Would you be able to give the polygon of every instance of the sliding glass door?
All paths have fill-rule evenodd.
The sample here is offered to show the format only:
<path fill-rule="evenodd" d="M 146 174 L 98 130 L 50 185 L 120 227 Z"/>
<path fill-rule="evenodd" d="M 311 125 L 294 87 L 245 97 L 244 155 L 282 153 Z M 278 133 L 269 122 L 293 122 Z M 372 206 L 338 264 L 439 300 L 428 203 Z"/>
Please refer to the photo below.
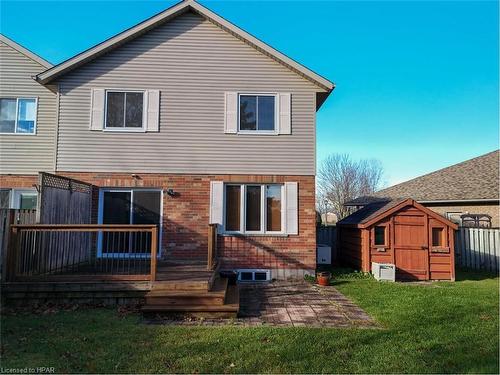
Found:
<path fill-rule="evenodd" d="M 106 189 L 101 191 L 100 198 L 100 203 L 99 222 L 103 224 L 154 224 L 159 226 L 159 237 L 157 243 L 160 243 L 162 199 L 162 190 L 131 189 L 127 190 L 123 189 L 117 190 Z M 134 233 L 112 232 L 107 233 L 101 233 L 99 241 L 99 256 L 104 257 L 146 257 L 150 255 L 151 237 L 149 233 L 141 232 Z"/>

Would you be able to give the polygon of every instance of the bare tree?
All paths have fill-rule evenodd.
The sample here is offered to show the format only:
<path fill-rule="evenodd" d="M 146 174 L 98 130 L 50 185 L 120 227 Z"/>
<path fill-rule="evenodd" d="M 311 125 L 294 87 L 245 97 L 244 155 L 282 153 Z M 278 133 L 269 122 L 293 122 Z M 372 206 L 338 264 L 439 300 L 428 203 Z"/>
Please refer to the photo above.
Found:
<path fill-rule="evenodd" d="M 349 207 L 345 207 L 344 203 L 358 197 L 369 195 L 376 191 L 381 183 L 383 173 L 383 169 L 379 160 L 372 159 L 356 161 L 346 154 L 331 154 L 323 161 L 318 174 L 318 181 L 317 198 L 322 200 L 317 206 L 323 208 L 328 207 L 332 212 L 336 214 L 339 220 L 347 216 L 350 212 Z"/>

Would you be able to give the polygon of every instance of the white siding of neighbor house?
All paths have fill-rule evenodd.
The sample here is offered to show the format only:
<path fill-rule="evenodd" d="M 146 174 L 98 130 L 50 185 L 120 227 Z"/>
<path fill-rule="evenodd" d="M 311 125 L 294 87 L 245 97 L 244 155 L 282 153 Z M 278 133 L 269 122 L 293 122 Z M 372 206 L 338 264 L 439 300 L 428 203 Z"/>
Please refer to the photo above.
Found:
<path fill-rule="evenodd" d="M 56 94 L 34 81 L 31 77 L 47 69 L 46 68 L 4 43 L 0 41 L 0 97 L 5 98 L 30 97 L 38 98 L 36 135 L 0 134 L 0 174 L 35 174 L 40 171 L 54 171 L 55 138 L 56 134 Z"/>
<path fill-rule="evenodd" d="M 57 171 L 107 172 L 280 174 L 311 175 L 315 174 L 315 121 L 316 93 L 322 89 L 198 15 L 186 13 L 57 79 L 61 89 Z M 133 133 L 97 131 L 90 131 L 91 93 L 92 88 L 160 89 L 160 132 Z M 281 92 L 292 93 L 292 134 L 275 136 L 267 135 L 226 134 L 224 130 L 225 106 L 225 95 L 227 91 L 246 92 Z"/>

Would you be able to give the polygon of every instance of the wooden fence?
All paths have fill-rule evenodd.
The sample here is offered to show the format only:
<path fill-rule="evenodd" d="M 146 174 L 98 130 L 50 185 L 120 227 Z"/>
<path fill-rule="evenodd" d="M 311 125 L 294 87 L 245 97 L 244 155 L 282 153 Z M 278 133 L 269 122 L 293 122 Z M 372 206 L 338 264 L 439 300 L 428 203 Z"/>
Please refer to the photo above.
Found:
<path fill-rule="evenodd" d="M 3 265 L 5 264 L 4 259 L 7 251 L 6 250 L 8 244 L 10 231 L 11 226 L 17 224 L 34 224 L 36 221 L 36 210 L 18 209 L 0 209 L 0 266 L 2 278 L 3 278 L 5 274 Z"/>
<path fill-rule="evenodd" d="M 456 265 L 466 268 L 480 269 L 497 272 L 499 271 L 500 251 L 500 229 L 480 228 L 474 228 L 460 227 L 456 232 L 455 247 Z"/>

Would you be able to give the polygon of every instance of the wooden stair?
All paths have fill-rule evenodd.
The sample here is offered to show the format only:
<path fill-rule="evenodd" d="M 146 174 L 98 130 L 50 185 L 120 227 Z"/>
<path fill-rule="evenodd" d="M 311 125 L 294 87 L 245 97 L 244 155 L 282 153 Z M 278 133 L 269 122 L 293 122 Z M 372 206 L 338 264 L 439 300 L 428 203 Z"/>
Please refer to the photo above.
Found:
<path fill-rule="evenodd" d="M 146 302 L 142 309 L 143 313 L 152 313 L 171 314 L 187 316 L 222 318 L 236 318 L 239 308 L 239 293 L 236 285 L 229 285 L 228 279 L 218 277 L 216 271 L 207 271 L 205 263 L 164 263 L 158 264 L 156 281 L 152 283 L 151 289 L 145 296 Z"/>

